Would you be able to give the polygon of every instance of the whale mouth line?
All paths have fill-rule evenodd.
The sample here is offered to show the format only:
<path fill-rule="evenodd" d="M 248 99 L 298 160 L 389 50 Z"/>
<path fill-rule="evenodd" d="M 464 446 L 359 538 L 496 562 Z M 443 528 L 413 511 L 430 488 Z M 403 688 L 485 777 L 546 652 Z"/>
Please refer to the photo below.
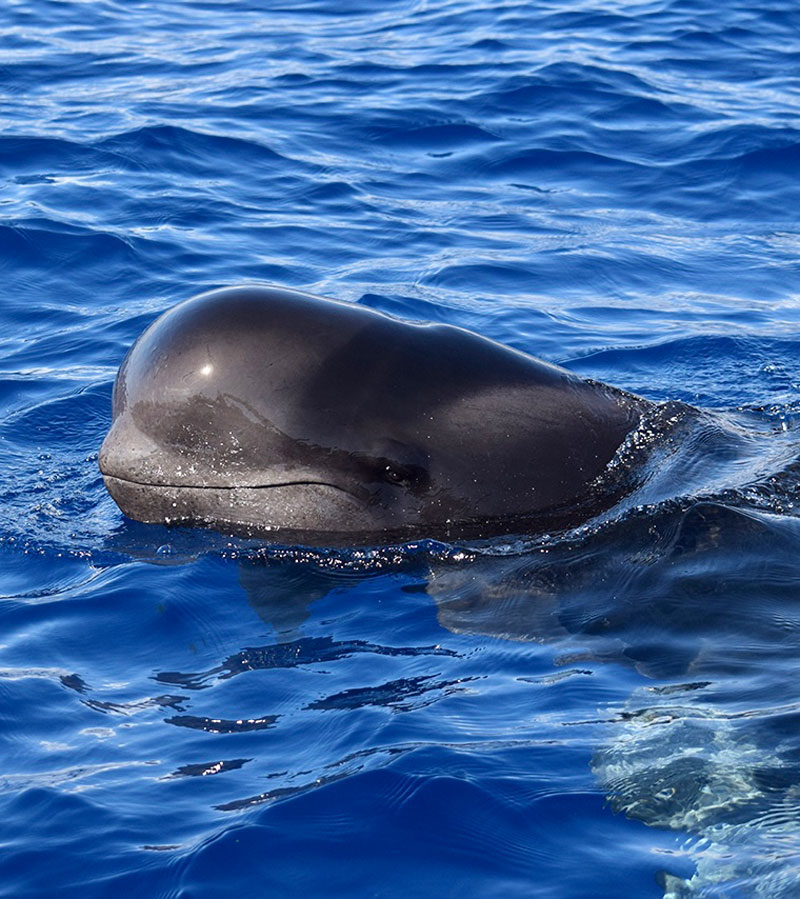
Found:
<path fill-rule="evenodd" d="M 344 488 L 331 482 L 319 480 L 291 480 L 268 484 L 237 484 L 227 485 L 176 483 L 158 483 L 150 481 L 141 481 L 117 475 L 101 473 L 103 478 L 118 481 L 128 485 L 147 488 L 170 490 L 209 490 L 229 491 L 238 490 L 265 490 L 297 486 L 315 486 L 328 487 L 346 493 L 350 493 Z"/>

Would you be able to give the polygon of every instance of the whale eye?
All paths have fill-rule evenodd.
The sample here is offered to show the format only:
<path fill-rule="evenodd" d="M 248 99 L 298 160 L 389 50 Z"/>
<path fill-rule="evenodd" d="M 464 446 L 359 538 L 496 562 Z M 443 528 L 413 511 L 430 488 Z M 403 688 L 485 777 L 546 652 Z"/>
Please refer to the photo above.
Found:
<path fill-rule="evenodd" d="M 405 481 L 404 475 L 398 466 L 386 465 L 384 469 L 384 478 L 391 483 L 398 484 L 403 484 Z"/>
<path fill-rule="evenodd" d="M 422 466 L 410 464 L 409 465 L 383 460 L 381 472 L 382 479 L 391 484 L 405 487 L 412 490 L 424 489 L 428 485 L 429 479 L 426 469 Z"/>

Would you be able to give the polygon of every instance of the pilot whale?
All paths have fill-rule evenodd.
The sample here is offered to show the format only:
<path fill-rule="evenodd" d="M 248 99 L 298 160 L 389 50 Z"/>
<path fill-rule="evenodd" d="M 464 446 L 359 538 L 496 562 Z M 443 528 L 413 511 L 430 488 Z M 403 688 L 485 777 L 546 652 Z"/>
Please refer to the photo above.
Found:
<path fill-rule="evenodd" d="M 113 389 L 112 424 L 99 452 L 99 466 L 108 491 L 126 516 L 143 522 L 207 526 L 225 532 L 313 543 L 464 535 L 482 537 L 515 532 L 540 532 L 583 521 L 612 504 L 619 489 L 603 478 L 610 461 L 636 425 L 647 403 L 635 396 L 577 375 L 454 325 L 410 323 L 362 306 L 272 286 L 248 285 L 209 291 L 180 303 L 156 319 L 135 342 L 122 363 Z"/>

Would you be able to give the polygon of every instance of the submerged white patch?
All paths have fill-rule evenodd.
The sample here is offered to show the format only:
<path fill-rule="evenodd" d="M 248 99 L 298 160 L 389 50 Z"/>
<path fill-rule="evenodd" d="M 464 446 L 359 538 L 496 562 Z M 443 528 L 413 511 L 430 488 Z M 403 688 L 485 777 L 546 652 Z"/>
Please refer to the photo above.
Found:
<path fill-rule="evenodd" d="M 646 705 L 647 698 L 638 690 L 620 714 L 614 739 L 596 754 L 592 766 L 614 809 L 651 826 L 686 832 L 697 838 L 684 846 L 696 864 L 696 872 L 688 881 L 668 874 L 664 876 L 665 899 L 729 895 L 725 891 L 735 884 L 747 896 L 783 899 L 800 895 L 800 845 L 796 833 L 796 809 L 800 788 L 793 785 L 785 790 L 770 788 L 770 775 L 787 767 L 780 754 L 755 745 L 743 736 L 736 720 L 709 704 L 692 704 L 686 695 L 678 694 L 671 700 L 661 696 L 657 705 Z"/>

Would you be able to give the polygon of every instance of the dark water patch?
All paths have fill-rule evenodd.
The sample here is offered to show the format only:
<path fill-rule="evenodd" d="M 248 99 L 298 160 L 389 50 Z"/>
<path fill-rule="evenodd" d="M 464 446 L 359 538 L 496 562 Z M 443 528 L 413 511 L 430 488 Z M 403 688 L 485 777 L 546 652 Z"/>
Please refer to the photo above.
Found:
<path fill-rule="evenodd" d="M 159 171 L 175 170 L 182 178 L 216 173 L 218 169 L 214 160 L 224 158 L 231 164 L 247 164 L 259 168 L 276 166 L 282 158 L 268 147 L 255 141 L 195 131 L 185 127 L 170 125 L 155 125 L 119 134 L 98 142 L 97 146 L 127 161 L 129 165 L 148 167 L 148 158 L 157 162 Z"/>
<path fill-rule="evenodd" d="M 451 153 L 483 144 L 498 141 L 497 137 L 472 124 L 455 122 L 452 123 L 433 124 L 401 131 L 389 130 L 381 138 L 394 150 L 403 149 L 422 150 L 435 154 Z"/>
<path fill-rule="evenodd" d="M 204 763 L 195 763 L 184 765 L 168 776 L 173 778 L 180 777 L 204 777 L 211 776 L 239 769 L 244 765 L 253 760 L 251 759 L 230 759 Z M 179 848 L 177 847 L 163 847 L 166 848 Z"/>
<path fill-rule="evenodd" d="M 514 265 L 510 263 L 501 264 L 486 262 L 477 264 L 465 265 L 451 264 L 447 268 L 431 274 L 425 280 L 425 284 L 436 288 L 460 289 L 469 283 L 473 283 L 477 274 L 479 273 L 487 291 L 499 291 L 506 292 L 524 282 L 530 280 L 534 275 L 534 265 Z"/>
<path fill-rule="evenodd" d="M 379 706 L 388 707 L 396 711 L 410 711 L 437 700 L 453 692 L 452 688 L 463 689 L 460 685 L 469 681 L 471 678 L 453 681 L 434 681 L 435 675 L 426 675 L 415 678 L 406 678 L 371 687 L 352 689 L 316 700 L 308 705 L 308 709 L 327 711 L 355 709 L 371 706 Z M 408 702 L 413 697 L 425 697 L 422 702 Z M 430 697 L 426 695 L 433 690 L 437 695 Z"/>
<path fill-rule="evenodd" d="M 86 693 L 91 687 L 77 674 L 64 672 L 59 669 L 20 668 L 12 668 L 0 669 L 0 678 L 8 680 L 18 680 L 28 678 L 40 678 L 52 681 L 58 681 L 64 686 L 81 694 Z"/>
<path fill-rule="evenodd" d="M 784 127 L 767 127 L 750 123 L 734 123 L 708 129 L 693 137 L 685 146 L 685 160 L 711 160 L 744 161 L 754 155 L 756 163 L 762 155 L 775 153 L 780 154 L 796 152 L 797 134 L 795 130 Z"/>
<path fill-rule="evenodd" d="M 25 405 L 5 417 L 4 426 L 13 431 L 16 440 L 19 434 L 31 445 L 52 445 L 54 434 L 74 447 L 79 447 L 84 437 L 87 449 L 94 450 L 96 445 L 93 440 L 95 434 L 87 435 L 85 421 L 97 422 L 92 430 L 99 431 L 110 418 L 108 412 L 109 384 L 90 384 L 72 388 L 71 394 L 37 404 Z M 76 406 L 80 407 L 85 416 L 84 421 L 76 421 L 75 410 Z M 40 346 L 40 362 L 47 362 L 47 355 Z M 17 355 L 17 362 L 26 362 L 25 353 Z M 23 397 L 29 402 L 31 398 L 27 389 Z M 83 339 L 78 334 L 71 338 L 77 342 Z"/>
<path fill-rule="evenodd" d="M 489 157 L 486 162 L 486 173 L 493 177 L 533 178 L 549 175 L 555 180 L 562 180 L 568 183 L 576 183 L 581 181 L 594 183 L 596 178 L 603 175 L 609 178 L 626 180 L 635 175 L 639 167 L 635 163 L 594 153 L 583 152 L 571 149 L 533 148 L 515 156 Z"/>
<path fill-rule="evenodd" d="M 366 294 L 359 299 L 359 303 L 369 308 L 376 309 L 406 320 L 417 320 L 423 322 L 435 322 L 446 323 L 448 316 L 448 310 L 444 306 L 429 299 L 421 302 L 416 298 L 393 295 L 379 294 Z"/>
<path fill-rule="evenodd" d="M 68 675 L 61 675 L 59 679 L 63 685 L 80 693 L 85 693 L 88 689 L 88 685 L 76 674 L 70 674 Z"/>
<path fill-rule="evenodd" d="M 532 879 L 540 880 L 559 862 L 557 827 L 547 828 L 546 820 L 583 821 L 586 829 L 597 826 L 597 797 L 571 793 L 547 797 L 512 812 L 477 784 L 444 775 L 428 778 L 392 771 L 366 773 L 298 796 L 293 802 L 278 802 L 259 813 L 258 823 L 236 827 L 203 848 L 184 870 L 184 883 L 191 889 L 191 884 L 222 885 L 218 872 L 221 858 L 232 859 L 237 880 L 225 888 L 247 880 L 265 846 L 269 846 L 268 887 L 313 894 L 325 889 L 343 893 L 365 879 L 371 880 L 383 871 L 385 894 L 395 896 L 421 890 L 451 897 L 464 890 L 491 891 L 499 880 L 506 895 L 524 895 Z M 588 839 L 580 844 L 586 847 L 586 865 L 573 865 L 566 884 L 570 895 L 613 896 L 630 874 L 624 863 L 601 885 L 590 870 L 593 841 Z M 325 869 L 324 887 L 319 871 L 280 861 L 298 855 L 316 857 Z M 417 865 L 412 873 L 396 847 L 410 842 Z M 371 827 L 380 806 L 384 832 L 392 836 L 389 840 L 377 839 Z M 305 834 L 298 840 L 291 836 L 298 815 L 306 822 Z M 637 895 L 658 895 L 644 877 L 637 885 Z M 385 807 L 382 797 L 402 795 L 402 804 Z M 509 842 L 502 835 L 514 831 L 519 837 Z M 624 840 L 625 827 L 619 827 L 615 838 Z"/>
<path fill-rule="evenodd" d="M 21 134 L 17 136 L 6 135 L 0 138 L 0 169 L 6 177 L 13 177 L 18 184 L 32 183 L 30 179 L 53 179 L 57 175 L 73 175 L 80 173 L 95 175 L 99 172 L 109 172 L 119 167 L 120 160 L 113 154 L 91 145 L 65 139 Z M 54 183 L 46 180 L 42 183 Z"/>
<path fill-rule="evenodd" d="M 0 556 L 4 573 L 4 591 L 0 599 L 9 603 L 4 608 L 9 608 L 18 602 L 37 602 L 62 595 L 73 589 L 87 589 L 99 575 L 99 571 L 88 563 L 85 558 L 72 557 L 68 554 L 55 552 L 45 561 L 34 555 L 28 555 L 12 533 L 5 533 L 0 544 Z"/>
<path fill-rule="evenodd" d="M 581 83 L 581 96 L 587 96 L 608 91 L 617 93 L 623 90 L 636 95 L 647 95 L 651 88 L 649 81 L 641 75 L 622 69 L 602 66 L 586 62 L 568 61 L 560 61 L 547 64 L 536 73 L 550 84 L 561 86 Z"/>
<path fill-rule="evenodd" d="M 275 724 L 280 716 L 274 715 L 267 715 L 255 718 L 245 718 L 233 720 L 185 715 L 180 715 L 165 719 L 166 723 L 214 734 L 226 734 L 247 733 L 269 729 Z"/>
<path fill-rule="evenodd" d="M 35 220 L 19 222 L 5 228 L 2 234 L 3 241 L 14 254 L 18 265 L 51 271 L 56 268 L 69 267 L 72 262 L 84 258 L 94 259 L 97 266 L 103 259 L 103 264 L 124 267 L 132 267 L 137 257 L 133 247 L 134 241 L 119 234 L 98 232 L 91 229 L 77 228 L 51 220 Z"/>
<path fill-rule="evenodd" d="M 220 666 L 199 674 L 185 674 L 177 672 L 160 672 L 155 679 L 160 683 L 179 684 L 188 689 L 203 689 L 212 680 L 224 680 L 249 671 L 277 668 L 291 668 L 304 665 L 334 661 L 362 653 L 395 656 L 455 656 L 455 652 L 439 647 L 389 647 L 372 644 L 359 640 L 340 642 L 326 638 L 310 638 L 269 646 L 248 648 L 225 660 Z"/>
<path fill-rule="evenodd" d="M 91 699 L 84 700 L 86 706 L 96 711 L 108 714 L 122 715 L 126 716 L 148 708 L 164 709 L 169 708 L 182 712 L 187 698 L 179 695 L 162 695 L 155 697 L 126 703 Z"/>
<path fill-rule="evenodd" d="M 609 350 L 570 361 L 570 368 L 577 372 L 593 374 L 602 379 L 615 369 L 623 369 L 637 384 L 652 385 L 652 377 L 675 384 L 683 380 L 694 385 L 693 390 L 682 398 L 699 405 L 729 407 L 749 395 L 753 400 L 766 390 L 796 395 L 799 383 L 790 368 L 784 367 L 800 348 L 793 340 L 705 334 L 639 347 Z"/>

